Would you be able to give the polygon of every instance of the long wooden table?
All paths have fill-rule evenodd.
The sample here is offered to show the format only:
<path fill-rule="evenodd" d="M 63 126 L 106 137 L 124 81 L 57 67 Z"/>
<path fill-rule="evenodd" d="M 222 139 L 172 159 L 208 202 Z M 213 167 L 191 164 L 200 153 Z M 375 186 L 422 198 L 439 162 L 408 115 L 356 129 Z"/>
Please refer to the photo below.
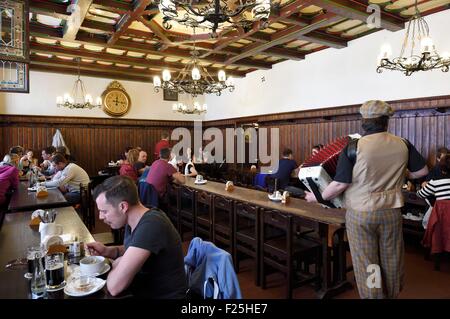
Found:
<path fill-rule="evenodd" d="M 266 192 L 239 187 L 235 187 L 232 192 L 225 191 L 225 184 L 210 181 L 202 185 L 197 185 L 194 178 L 186 178 L 186 183 L 181 186 L 191 188 L 198 191 L 202 191 L 225 197 L 236 201 L 247 202 L 260 207 L 277 210 L 294 215 L 299 218 L 318 223 L 319 227 L 319 233 L 322 245 L 322 259 L 323 263 L 322 272 L 322 287 L 318 294 L 319 298 L 327 298 L 335 295 L 345 289 L 351 287 L 350 283 L 346 280 L 346 250 L 344 241 L 345 225 L 345 211 L 341 209 L 333 209 L 325 208 L 317 204 L 307 202 L 301 199 L 291 198 L 286 204 L 270 201 Z M 335 264 L 332 279 L 331 272 L 331 250 L 328 244 L 330 226 L 335 230 L 332 241 L 332 246 L 336 247 L 334 259 Z"/>
<path fill-rule="evenodd" d="M 48 189 L 48 196 L 43 198 L 39 198 L 36 196 L 36 192 L 28 192 L 28 182 L 23 181 L 19 183 L 18 189 L 14 192 L 11 198 L 8 209 L 12 212 L 51 208 L 71 206 L 67 201 L 64 196 L 59 189 Z"/>
<path fill-rule="evenodd" d="M 6 214 L 0 233 L 0 298 L 31 299 L 30 284 L 30 280 L 25 279 L 24 275 L 27 271 L 27 265 L 13 269 L 5 269 L 5 265 L 9 262 L 18 258 L 25 258 L 27 247 L 34 245 L 38 245 L 40 241 L 40 236 L 39 232 L 30 228 L 29 223 L 31 219 L 31 211 L 11 214 Z M 71 206 L 64 208 L 56 208 L 57 216 L 55 222 L 63 226 L 64 233 L 76 234 L 81 242 L 93 242 L 94 239 L 75 211 Z M 61 289 L 60 291 L 48 293 L 48 299 L 55 299 L 68 298 Z M 110 297 L 105 288 L 104 289 L 92 295 L 87 298 L 106 298 Z"/>

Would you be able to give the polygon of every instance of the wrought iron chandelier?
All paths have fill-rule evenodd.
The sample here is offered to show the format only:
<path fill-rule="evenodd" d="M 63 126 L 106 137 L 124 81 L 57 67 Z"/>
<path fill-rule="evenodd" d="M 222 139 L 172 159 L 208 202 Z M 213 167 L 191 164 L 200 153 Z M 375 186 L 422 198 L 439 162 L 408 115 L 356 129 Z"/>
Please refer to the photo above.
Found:
<path fill-rule="evenodd" d="M 207 112 L 207 104 L 203 104 L 203 106 L 201 106 L 199 102 L 194 102 L 193 104 L 193 108 L 188 107 L 186 104 L 182 103 L 174 103 L 172 107 L 173 112 L 178 112 L 184 114 L 196 114 L 200 115 Z"/>
<path fill-rule="evenodd" d="M 167 30 L 172 27 L 171 22 L 175 21 L 180 24 L 195 28 L 211 29 L 212 38 L 217 36 L 216 30 L 220 27 L 224 29 L 229 28 L 243 27 L 245 29 L 249 29 L 254 21 L 260 20 L 264 23 L 260 26 L 263 28 L 267 26 L 271 7 L 271 0 L 175 0 L 160 0 L 159 9 L 163 16 L 163 25 Z"/>
<path fill-rule="evenodd" d="M 220 97 L 222 91 L 228 89 L 231 93 L 235 89 L 233 77 L 226 77 L 225 71 L 221 70 L 218 72 L 217 81 L 212 77 L 205 67 L 199 65 L 198 60 L 199 53 L 195 48 L 195 40 L 194 42 L 194 50 L 190 52 L 192 56 L 190 60 L 174 79 L 172 79 L 170 71 L 166 69 L 162 71 L 162 79 L 158 76 L 153 76 L 153 83 L 155 91 L 159 93 L 159 89 L 166 89 L 173 92 L 190 94 L 194 97 L 205 94 L 215 94 Z"/>
<path fill-rule="evenodd" d="M 80 77 L 80 62 L 81 58 L 75 58 L 78 63 L 78 77 L 74 84 L 71 96 L 69 93 L 65 93 L 63 97 L 59 96 L 57 97 L 56 102 L 58 107 L 66 107 L 71 109 L 75 108 L 78 109 L 82 109 L 86 108 L 90 109 L 102 106 L 102 101 L 100 97 L 97 97 L 95 105 L 93 102 L 93 98 L 90 94 L 86 94 L 86 90 L 83 82 Z"/>
<path fill-rule="evenodd" d="M 407 29 L 400 55 L 401 56 L 390 59 L 391 49 L 389 45 L 383 45 L 378 60 L 377 72 L 381 74 L 384 69 L 399 71 L 403 72 L 407 77 L 413 73 L 419 71 L 426 71 L 434 69 L 440 69 L 444 72 L 448 72 L 450 65 L 450 55 L 447 51 L 439 55 L 429 34 L 429 28 L 427 23 L 420 13 L 415 0 L 415 13 L 410 19 L 407 24 Z M 421 52 L 416 54 L 415 50 L 417 42 L 420 42 Z M 409 57 L 405 52 L 410 49 Z"/>

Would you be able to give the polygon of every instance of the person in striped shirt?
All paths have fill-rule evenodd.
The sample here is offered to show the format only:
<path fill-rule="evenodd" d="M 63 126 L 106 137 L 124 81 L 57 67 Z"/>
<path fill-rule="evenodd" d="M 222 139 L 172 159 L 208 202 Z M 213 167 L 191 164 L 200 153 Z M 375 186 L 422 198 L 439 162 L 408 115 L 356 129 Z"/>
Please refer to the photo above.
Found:
<path fill-rule="evenodd" d="M 450 200 L 450 154 L 448 154 L 441 158 L 439 162 L 439 166 L 441 173 L 441 178 L 437 179 L 433 179 L 428 182 L 424 187 L 417 192 L 418 196 L 425 199 L 446 200 Z"/>

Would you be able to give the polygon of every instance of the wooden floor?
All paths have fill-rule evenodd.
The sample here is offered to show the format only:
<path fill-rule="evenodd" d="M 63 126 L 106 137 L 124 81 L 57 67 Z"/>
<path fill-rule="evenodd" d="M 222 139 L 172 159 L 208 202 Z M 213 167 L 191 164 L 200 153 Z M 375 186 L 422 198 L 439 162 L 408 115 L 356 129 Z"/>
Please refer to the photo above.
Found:
<path fill-rule="evenodd" d="M 450 261 L 447 257 L 441 264 L 441 270 L 436 272 L 433 268 L 433 261 L 424 259 L 424 251 L 420 244 L 420 240 L 413 237 L 407 237 L 405 240 L 405 286 L 398 298 L 416 298 L 420 299 L 435 298 L 439 299 L 446 298 L 450 298 Z M 267 289 L 262 289 L 254 285 L 254 279 L 252 271 L 253 264 L 250 260 L 241 262 L 241 270 L 238 275 L 241 291 L 244 298 L 249 299 L 285 299 L 284 279 L 282 275 L 275 273 L 267 277 Z M 311 299 L 316 298 L 313 287 L 306 286 L 295 289 L 293 296 L 297 299 Z M 353 289 L 346 291 L 335 297 L 338 299 L 350 299 L 359 298 L 354 279 L 353 272 L 349 272 L 347 278 L 353 285 Z M 96 227 L 93 233 L 101 233 L 109 231 L 109 226 L 96 219 Z M 186 252 L 190 242 L 186 240 L 183 244 L 183 249 Z M 350 265 L 351 261 L 350 253 L 347 257 Z"/>

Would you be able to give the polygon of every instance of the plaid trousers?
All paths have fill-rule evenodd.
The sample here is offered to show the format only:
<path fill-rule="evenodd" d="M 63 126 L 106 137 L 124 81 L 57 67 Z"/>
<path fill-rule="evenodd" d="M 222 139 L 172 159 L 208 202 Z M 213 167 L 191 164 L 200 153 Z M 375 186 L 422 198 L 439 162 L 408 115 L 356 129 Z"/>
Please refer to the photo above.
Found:
<path fill-rule="evenodd" d="M 402 217 L 400 209 L 391 209 L 368 212 L 362 212 L 347 210 L 346 215 L 346 227 L 350 248 L 355 276 L 360 297 L 366 299 L 396 298 L 401 290 L 403 285 L 404 275 L 404 248 L 402 226 Z M 373 268 L 368 268 L 369 265 L 378 265 L 380 270 L 381 278 L 381 284 L 378 289 L 376 285 L 368 283 L 373 279 Z"/>

